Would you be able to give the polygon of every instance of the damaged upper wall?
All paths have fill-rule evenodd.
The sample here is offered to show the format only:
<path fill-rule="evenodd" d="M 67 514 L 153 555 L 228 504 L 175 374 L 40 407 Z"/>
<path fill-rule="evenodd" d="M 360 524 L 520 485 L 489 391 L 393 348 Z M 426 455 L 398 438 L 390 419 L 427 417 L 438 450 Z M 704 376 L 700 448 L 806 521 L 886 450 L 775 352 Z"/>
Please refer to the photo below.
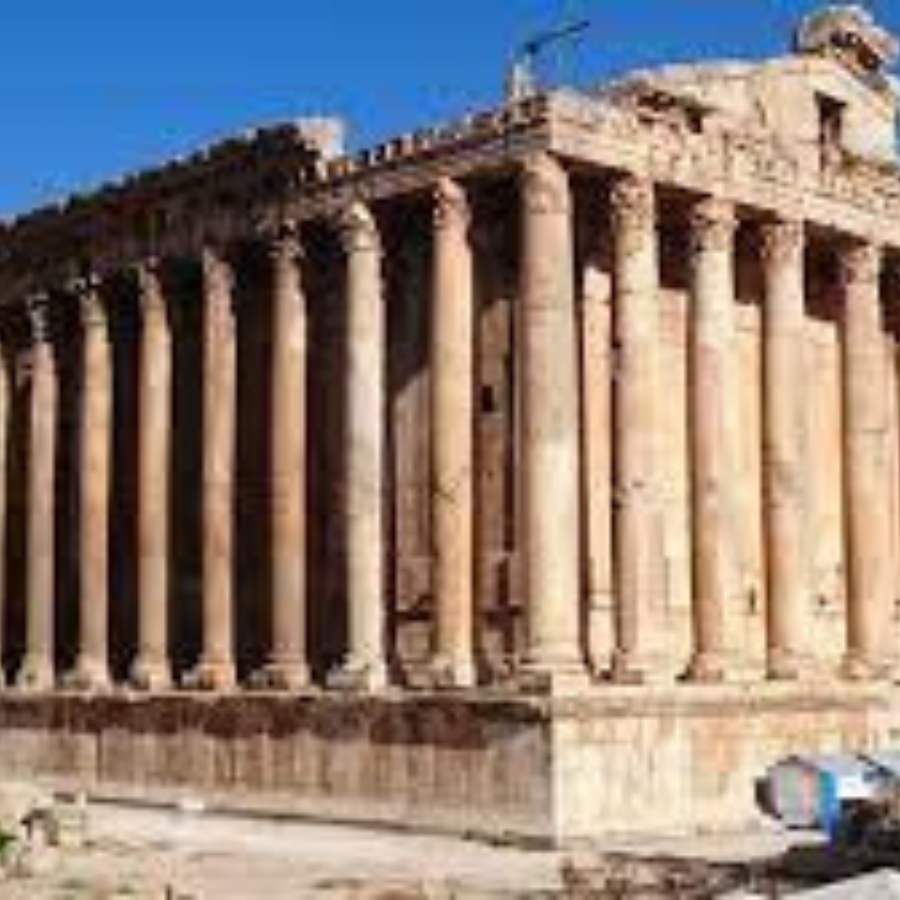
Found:
<path fill-rule="evenodd" d="M 806 17 L 796 31 L 791 54 L 759 63 L 715 63 L 673 66 L 634 74 L 604 90 L 604 95 L 620 103 L 643 106 L 673 103 L 685 106 L 708 125 L 717 120 L 731 128 L 768 131 L 816 152 L 843 152 L 877 162 L 897 162 L 897 86 L 886 70 L 896 61 L 898 47 L 895 38 L 876 24 L 869 13 L 857 5 L 827 7 Z"/>

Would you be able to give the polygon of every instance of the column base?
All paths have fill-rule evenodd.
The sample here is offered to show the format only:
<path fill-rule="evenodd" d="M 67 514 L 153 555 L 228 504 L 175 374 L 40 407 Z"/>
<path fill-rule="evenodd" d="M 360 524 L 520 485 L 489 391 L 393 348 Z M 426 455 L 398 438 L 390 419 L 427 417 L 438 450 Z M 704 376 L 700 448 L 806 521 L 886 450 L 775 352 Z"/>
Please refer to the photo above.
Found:
<path fill-rule="evenodd" d="M 792 682 L 801 680 L 803 676 L 803 666 L 799 656 L 795 653 L 788 651 L 776 651 L 769 654 L 766 663 L 766 678 L 770 681 Z"/>
<path fill-rule="evenodd" d="M 856 653 L 848 653 L 841 664 L 840 675 L 844 680 L 852 682 L 875 681 L 887 680 L 890 675 L 890 668 L 888 664 L 865 658 Z"/>
<path fill-rule="evenodd" d="M 55 674 L 52 660 L 26 656 L 17 675 L 15 683 L 16 688 L 25 692 L 39 692 L 51 690 L 55 685 Z"/>
<path fill-rule="evenodd" d="M 694 655 L 682 677 L 684 681 L 696 684 L 722 684 L 726 679 L 724 662 L 720 654 L 708 653 L 699 653 Z"/>
<path fill-rule="evenodd" d="M 371 693 L 385 690 L 389 685 L 387 665 L 382 661 L 366 661 L 349 659 L 338 669 L 329 674 L 327 681 L 328 686 L 337 690 L 352 691 Z"/>
<path fill-rule="evenodd" d="M 477 670 L 473 660 L 439 655 L 432 660 L 429 669 L 430 683 L 432 687 L 441 690 L 450 690 L 476 687 L 478 681 Z"/>
<path fill-rule="evenodd" d="M 167 662 L 139 657 L 132 666 L 129 678 L 132 687 L 136 690 L 146 692 L 157 692 L 166 691 L 172 688 L 173 682 L 171 671 Z"/>
<path fill-rule="evenodd" d="M 590 680 L 586 667 L 578 660 L 567 659 L 557 662 L 530 660 L 524 662 L 515 679 L 515 683 L 520 690 L 525 693 L 549 696 L 554 695 L 580 693 L 590 686 Z"/>
<path fill-rule="evenodd" d="M 89 693 L 109 691 L 112 687 L 112 681 L 108 666 L 104 663 L 88 658 L 79 658 L 76 662 L 75 668 L 63 676 L 61 686 L 66 690 Z"/>
<path fill-rule="evenodd" d="M 291 661 L 287 660 L 271 661 L 251 676 L 250 683 L 253 688 L 264 690 L 289 691 L 299 691 L 309 687 L 311 679 L 309 667 L 300 659 Z"/>
<path fill-rule="evenodd" d="M 231 663 L 207 661 L 201 661 L 196 667 L 185 675 L 182 681 L 182 686 L 188 690 L 215 692 L 222 692 L 234 690 L 237 686 L 237 678 L 235 666 Z"/>
<path fill-rule="evenodd" d="M 634 652 L 617 650 L 612 655 L 606 677 L 612 684 L 621 685 L 645 685 L 648 681 L 647 666 Z"/>

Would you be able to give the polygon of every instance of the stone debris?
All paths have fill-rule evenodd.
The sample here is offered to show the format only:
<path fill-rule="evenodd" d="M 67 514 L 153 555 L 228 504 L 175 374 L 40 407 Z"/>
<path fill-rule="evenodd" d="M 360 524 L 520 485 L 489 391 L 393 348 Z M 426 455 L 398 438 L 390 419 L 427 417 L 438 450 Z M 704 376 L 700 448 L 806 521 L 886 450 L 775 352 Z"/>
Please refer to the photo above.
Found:
<path fill-rule="evenodd" d="M 59 800 L 36 785 L 23 782 L 11 782 L 0 785 L 0 879 L 28 878 L 46 874 L 57 868 L 61 850 L 80 849 L 86 846 L 88 831 L 88 810 L 86 798 L 81 794 L 72 801 Z"/>

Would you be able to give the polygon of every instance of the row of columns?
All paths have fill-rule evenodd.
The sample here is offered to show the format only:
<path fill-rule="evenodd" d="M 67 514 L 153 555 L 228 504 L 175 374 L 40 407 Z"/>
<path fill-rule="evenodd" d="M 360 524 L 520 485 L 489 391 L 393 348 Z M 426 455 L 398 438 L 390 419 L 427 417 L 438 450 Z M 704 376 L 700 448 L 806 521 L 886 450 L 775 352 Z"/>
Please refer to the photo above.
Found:
<path fill-rule="evenodd" d="M 612 681 L 637 682 L 653 676 L 650 618 L 664 588 L 660 486 L 659 256 L 654 185 L 633 175 L 618 177 L 611 194 L 614 369 L 611 435 L 589 427 L 583 448 L 571 189 L 567 173 L 555 158 L 542 153 L 528 160 L 521 175 L 521 299 L 517 324 L 521 371 L 521 545 L 526 633 L 521 682 L 542 689 L 581 684 L 587 674 L 582 636 L 582 543 L 604 515 L 584 515 L 582 459 L 598 459 L 597 441 L 611 441 L 615 488 L 613 644 L 608 673 Z M 430 363 L 435 625 L 432 673 L 437 686 L 465 687 L 476 683 L 474 572 L 474 293 L 468 205 L 461 185 L 442 178 L 434 191 Z M 725 605 L 736 579 L 733 486 L 737 474 L 734 405 L 735 210 L 721 199 L 698 200 L 691 213 L 689 389 L 694 652 L 685 676 L 701 682 L 726 678 Z M 346 660 L 332 680 L 337 685 L 375 691 L 388 685 L 385 585 L 385 304 L 379 231 L 369 208 L 356 202 L 338 223 L 346 264 L 345 431 L 343 469 L 349 639 Z M 802 675 L 806 596 L 802 499 L 801 348 L 804 313 L 804 239 L 800 223 L 773 220 L 760 225 L 763 274 L 763 400 L 768 672 L 775 679 Z M 880 674 L 889 606 L 886 424 L 882 374 L 878 249 L 861 243 L 843 252 L 845 438 L 849 598 L 846 672 L 854 678 Z M 266 687 L 297 690 L 307 684 L 306 442 L 307 313 L 298 234 L 286 225 L 269 244 L 273 291 L 271 377 L 271 636 L 268 662 L 255 680 Z M 203 251 L 202 653 L 185 683 L 201 690 L 235 686 L 232 518 L 236 433 L 236 348 L 233 272 L 221 250 Z M 137 537 L 138 649 L 131 676 L 136 687 L 160 691 L 173 683 L 168 651 L 169 446 L 171 425 L 172 344 L 158 265 L 147 261 L 136 270 L 141 302 Z M 84 690 L 108 687 L 108 558 L 112 369 L 102 286 L 88 278 L 77 285 L 84 326 L 80 430 L 80 645 L 70 685 Z M 53 684 L 53 546 L 56 377 L 47 328 L 46 302 L 38 298 L 30 306 L 33 336 L 28 509 L 27 646 L 18 681 L 25 688 L 46 689 Z M 0 429 L 8 427 L 9 385 L 0 379 Z"/>

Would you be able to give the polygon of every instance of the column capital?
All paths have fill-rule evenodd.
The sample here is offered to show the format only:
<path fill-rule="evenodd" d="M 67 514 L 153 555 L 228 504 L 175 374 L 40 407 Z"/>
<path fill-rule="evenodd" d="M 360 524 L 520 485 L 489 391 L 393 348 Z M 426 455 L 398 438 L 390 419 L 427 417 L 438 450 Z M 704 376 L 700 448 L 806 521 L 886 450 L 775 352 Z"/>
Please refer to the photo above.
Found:
<path fill-rule="evenodd" d="M 166 307 L 161 283 L 162 271 L 162 263 L 157 257 L 149 257 L 134 265 L 134 269 L 138 287 L 140 308 L 144 315 L 156 313 L 165 314 Z"/>
<path fill-rule="evenodd" d="M 565 169 L 556 157 L 546 152 L 540 152 L 527 157 L 524 162 L 521 175 L 523 204 L 526 211 L 537 214 L 548 214 L 567 215 L 571 207 L 571 196 L 568 175 Z"/>
<path fill-rule="evenodd" d="M 731 248 L 738 222 L 733 203 L 721 198 L 709 196 L 701 199 L 692 208 L 690 214 L 691 236 L 691 249 L 694 254 L 705 252 L 723 252 Z"/>
<path fill-rule="evenodd" d="M 276 263 L 286 263 L 295 264 L 300 262 L 304 256 L 304 250 L 300 235 L 300 229 L 297 223 L 292 220 L 283 220 L 265 235 L 266 249 L 270 260 Z"/>
<path fill-rule="evenodd" d="M 50 337 L 49 309 L 50 303 L 49 295 L 45 292 L 38 292 L 30 295 L 26 300 L 27 316 L 32 342 L 37 345 L 49 343 Z"/>
<path fill-rule="evenodd" d="M 235 285 L 235 278 L 233 269 L 223 249 L 217 246 L 207 245 L 201 250 L 201 264 L 205 295 L 215 308 L 228 312 L 232 311 L 232 298 Z"/>
<path fill-rule="evenodd" d="M 471 216 L 466 192 L 458 182 L 448 177 L 442 177 L 436 184 L 433 195 L 434 204 L 433 211 L 433 225 L 436 230 L 467 230 L 470 224 Z"/>
<path fill-rule="evenodd" d="M 617 229 L 634 228 L 644 230 L 655 226 L 656 206 L 654 185 L 651 180 L 632 174 L 626 174 L 616 180 L 610 194 L 611 209 L 614 225 Z"/>
<path fill-rule="evenodd" d="M 761 257 L 764 264 L 769 265 L 793 260 L 804 251 L 805 243 L 805 225 L 801 220 L 789 219 L 773 219 L 761 223 L 759 229 L 761 242 L 760 247 Z"/>
<path fill-rule="evenodd" d="M 363 252 L 380 252 L 381 247 L 379 231 L 374 217 L 369 207 L 360 201 L 356 201 L 344 209 L 338 216 L 337 224 L 342 246 L 347 255 Z"/>
<path fill-rule="evenodd" d="M 79 306 L 81 324 L 84 329 L 95 328 L 104 328 L 106 324 L 106 310 L 100 293 L 101 281 L 95 274 L 91 273 L 73 280 L 70 285 L 70 289 L 77 299 Z"/>
<path fill-rule="evenodd" d="M 872 242 L 860 241 L 854 241 L 843 246 L 839 253 L 839 269 L 841 282 L 844 287 L 869 286 L 878 283 L 881 273 L 881 268 L 883 260 L 883 252 L 881 246 Z"/>

